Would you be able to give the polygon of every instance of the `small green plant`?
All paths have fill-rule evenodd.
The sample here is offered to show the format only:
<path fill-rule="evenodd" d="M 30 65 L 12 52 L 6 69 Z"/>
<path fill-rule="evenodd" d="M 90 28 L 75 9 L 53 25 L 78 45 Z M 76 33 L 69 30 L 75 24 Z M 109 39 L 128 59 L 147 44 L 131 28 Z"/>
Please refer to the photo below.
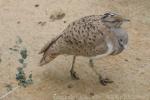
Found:
<path fill-rule="evenodd" d="M 23 60 L 22 58 L 18 60 L 21 64 L 24 64 L 24 58 Z"/>
<path fill-rule="evenodd" d="M 16 44 L 21 44 L 23 42 L 21 38 L 22 37 L 17 36 Z"/>
<path fill-rule="evenodd" d="M 24 48 L 20 51 L 20 54 L 24 60 L 25 59 L 27 58 L 27 50 L 28 49 Z"/>
<path fill-rule="evenodd" d="M 32 73 L 30 73 L 28 77 L 26 75 L 24 71 L 24 67 L 25 69 L 27 65 L 27 63 L 25 63 L 28 55 L 27 54 L 27 50 L 26 48 L 22 48 L 20 49 L 22 41 L 23 42 L 21 38 L 18 36 L 17 38 L 16 45 L 13 46 L 13 48 L 10 48 L 8 49 L 14 52 L 16 52 L 20 54 L 21 58 L 19 59 L 18 60 L 21 65 L 21 66 L 17 68 L 16 79 L 18 82 L 18 87 L 17 85 L 14 89 L 11 84 L 6 84 L 6 86 L 5 86 L 7 89 L 7 93 L 3 94 L 5 95 L 0 96 L 0 100 L 1 100 L 6 97 L 10 94 L 16 90 L 20 87 L 23 86 L 21 87 L 26 87 L 31 84 L 33 84 L 32 75 Z M 0 62 L 2 61 L 0 57 Z"/>
<path fill-rule="evenodd" d="M 18 81 L 18 85 L 21 86 L 26 87 L 31 84 L 33 83 L 32 77 L 32 73 L 30 73 L 28 77 L 26 75 L 24 71 L 24 67 L 25 69 L 27 65 L 28 64 L 24 62 L 26 61 L 28 54 L 27 53 L 27 49 L 23 47 L 23 49 L 22 47 L 19 51 L 21 58 L 18 60 L 21 65 L 21 66 L 17 68 L 16 79 Z M 17 45 L 18 43 L 18 45 L 22 43 L 23 42 L 21 38 L 19 36 L 16 42 Z"/>
<path fill-rule="evenodd" d="M 21 86 L 26 87 L 31 84 L 33 83 L 32 77 L 32 73 L 30 73 L 27 79 L 24 71 L 22 67 L 20 67 L 16 70 L 18 71 L 16 75 L 16 80 L 18 81 L 18 85 Z"/>

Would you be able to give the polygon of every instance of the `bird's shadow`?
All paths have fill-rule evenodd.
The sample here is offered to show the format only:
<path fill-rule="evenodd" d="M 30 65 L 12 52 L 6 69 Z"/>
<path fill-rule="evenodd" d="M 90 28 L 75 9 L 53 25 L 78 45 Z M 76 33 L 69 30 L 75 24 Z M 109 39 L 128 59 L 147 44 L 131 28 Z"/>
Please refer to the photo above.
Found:
<path fill-rule="evenodd" d="M 92 74 L 91 76 L 91 72 L 93 72 L 89 70 L 92 70 L 89 68 L 88 70 L 88 64 L 82 64 L 84 63 L 78 64 L 76 64 L 77 68 L 76 71 L 79 75 L 80 79 L 78 80 L 73 80 L 70 75 L 70 67 L 69 65 L 65 63 L 61 64 L 62 62 L 63 61 L 59 62 L 57 61 L 59 60 L 55 61 L 52 63 L 53 64 L 47 65 L 48 66 L 45 70 L 44 74 L 42 74 L 47 83 L 48 81 L 50 85 L 50 86 L 57 87 L 55 88 L 60 90 L 58 91 L 62 91 L 68 93 L 78 94 L 85 95 L 89 95 L 91 93 L 97 94 L 97 95 L 101 93 L 106 93 L 113 90 L 116 85 L 115 83 L 109 84 L 106 86 L 101 85 L 99 81 L 97 76 Z M 52 85 L 51 84 L 51 83 L 56 83 Z M 82 67 L 84 66 L 85 68 Z"/>

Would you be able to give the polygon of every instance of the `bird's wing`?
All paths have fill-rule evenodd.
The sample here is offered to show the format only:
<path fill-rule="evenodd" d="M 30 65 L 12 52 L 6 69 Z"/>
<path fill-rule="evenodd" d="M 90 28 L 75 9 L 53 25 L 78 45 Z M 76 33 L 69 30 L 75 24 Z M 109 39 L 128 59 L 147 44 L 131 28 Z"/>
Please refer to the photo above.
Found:
<path fill-rule="evenodd" d="M 39 54 L 43 53 L 48 50 L 51 46 L 52 45 L 63 35 L 61 34 L 59 35 L 54 38 L 49 42 L 46 44 L 45 45 L 41 50 L 39 53 Z"/>
<path fill-rule="evenodd" d="M 103 26 L 100 22 L 100 18 L 97 16 L 88 16 L 90 17 L 85 17 L 73 22 L 64 30 L 63 35 L 63 41 L 67 42 L 63 44 L 63 49 L 61 46 L 62 53 L 69 54 L 79 55 L 86 56 L 91 56 L 99 54 L 102 54 L 106 52 L 107 50 L 107 46 L 104 35 L 105 37 L 105 33 L 106 34 L 103 28 Z"/>

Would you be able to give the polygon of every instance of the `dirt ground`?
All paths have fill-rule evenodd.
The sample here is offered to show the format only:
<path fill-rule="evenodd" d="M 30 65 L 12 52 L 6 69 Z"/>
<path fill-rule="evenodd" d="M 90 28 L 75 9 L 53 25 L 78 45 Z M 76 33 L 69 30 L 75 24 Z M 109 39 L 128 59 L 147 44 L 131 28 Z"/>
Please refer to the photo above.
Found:
<path fill-rule="evenodd" d="M 11 91 L 9 86 L 9 84 L 13 90 L 17 85 L 16 76 L 17 68 L 21 65 L 18 61 L 20 55 L 18 51 L 11 49 L 16 48 L 26 48 L 28 56 L 26 60 L 27 65 L 24 69 L 27 75 L 32 71 L 33 79 L 33 84 L 25 88 L 20 87 L 1 100 L 150 100 L 150 34 L 149 30 L 150 26 L 150 0 L 0 0 L 0 70 L 0 97 L 9 91 Z M 97 69 L 103 76 L 108 77 L 115 82 L 106 86 L 99 84 L 98 78 L 94 73 L 89 66 L 88 62 L 88 58 L 78 57 L 76 63 L 76 67 L 75 69 L 78 73 L 81 79 L 77 81 L 71 79 L 69 71 L 71 66 L 72 56 L 64 56 L 62 55 L 58 57 L 53 61 L 47 65 L 43 67 L 39 67 L 38 63 L 41 57 L 38 53 L 41 48 L 46 42 L 51 40 L 52 38 L 61 33 L 66 26 L 71 22 L 75 20 L 84 16 L 95 14 L 102 14 L 107 11 L 111 11 L 116 12 L 130 19 L 132 21 L 130 23 L 126 23 L 122 26 L 129 32 L 129 43 L 128 48 L 124 52 L 119 55 L 106 57 L 95 61 L 95 65 Z M 58 20 L 52 21 L 50 19 L 51 14 L 56 11 L 61 11 L 65 13 L 64 18 Z M 22 39 L 22 43 L 16 43 L 17 40 L 21 42 L 20 38 Z"/>

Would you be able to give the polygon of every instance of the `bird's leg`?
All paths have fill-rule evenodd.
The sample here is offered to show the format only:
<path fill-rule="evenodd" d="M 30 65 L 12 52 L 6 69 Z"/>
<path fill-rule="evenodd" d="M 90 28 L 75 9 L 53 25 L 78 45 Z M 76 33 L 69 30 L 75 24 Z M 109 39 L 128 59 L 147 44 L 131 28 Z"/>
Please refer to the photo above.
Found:
<path fill-rule="evenodd" d="M 90 66 L 92 69 L 96 74 L 97 75 L 99 76 L 99 80 L 101 84 L 105 86 L 106 85 L 109 83 L 113 83 L 113 81 L 107 78 L 103 78 L 101 75 L 101 73 L 100 75 L 94 67 L 94 64 L 92 59 L 90 59 L 89 62 Z"/>
<path fill-rule="evenodd" d="M 70 72 L 71 76 L 71 78 L 75 80 L 79 80 L 79 78 L 77 74 L 74 70 L 74 66 L 76 58 L 76 56 L 73 56 L 73 59 L 71 68 Z"/>

